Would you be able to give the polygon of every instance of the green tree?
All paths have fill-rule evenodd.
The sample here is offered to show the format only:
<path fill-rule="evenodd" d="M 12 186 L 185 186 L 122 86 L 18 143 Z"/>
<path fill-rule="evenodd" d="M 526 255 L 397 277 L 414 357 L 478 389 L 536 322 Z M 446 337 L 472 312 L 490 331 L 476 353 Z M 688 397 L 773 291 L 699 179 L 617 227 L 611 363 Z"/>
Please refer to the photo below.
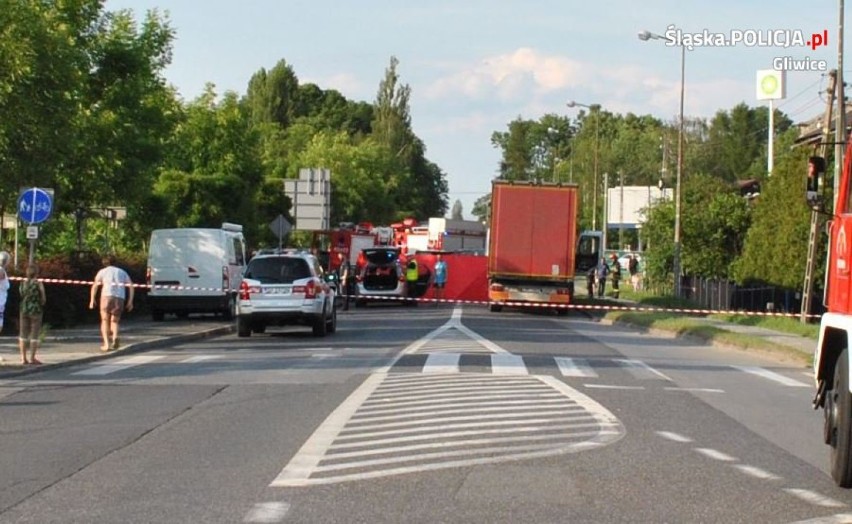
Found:
<path fill-rule="evenodd" d="M 262 69 L 253 75 L 249 81 L 245 102 L 248 107 L 252 122 L 256 124 L 267 123 L 273 123 L 283 128 L 288 127 L 295 116 L 299 105 L 299 87 L 298 80 L 291 66 L 287 64 L 285 60 L 281 60 L 269 71 Z"/>
<path fill-rule="evenodd" d="M 761 192 L 755 203 L 753 223 L 745 239 L 742 255 L 735 263 L 734 276 L 739 283 L 757 282 L 799 290 L 803 281 L 807 252 L 810 211 L 804 199 L 804 183 L 809 153 L 805 148 L 788 149 L 796 133 L 792 130 L 779 138 L 778 151 L 790 151 L 778 159 L 773 170 L 773 175 L 761 185 Z"/>
<path fill-rule="evenodd" d="M 482 223 L 490 225 L 491 203 L 491 193 L 488 193 L 478 198 L 474 203 L 471 213 Z"/>
<path fill-rule="evenodd" d="M 259 191 L 263 188 L 259 134 L 251 125 L 247 111 L 241 106 L 235 93 L 228 91 L 218 103 L 213 86 L 208 84 L 205 93 L 187 107 L 185 120 L 179 125 L 173 139 L 170 157 L 155 186 L 155 192 L 167 205 L 168 211 L 161 219 L 173 227 L 217 227 L 224 221 L 244 224 L 248 238 L 256 238 L 264 226 L 275 216 L 258 216 L 255 210 Z"/>
<path fill-rule="evenodd" d="M 460 200 L 456 200 L 453 205 L 451 213 L 451 218 L 455 220 L 463 220 L 463 208 L 462 204 Z"/>
<path fill-rule="evenodd" d="M 431 216 L 443 216 L 447 209 L 447 193 L 448 189 L 445 175 L 438 166 L 426 159 L 426 147 L 412 132 L 409 103 L 412 89 L 406 84 L 401 84 L 397 70 L 398 60 L 391 56 L 390 63 L 380 84 L 374 106 L 374 118 L 371 126 L 373 139 L 388 149 L 393 156 L 394 162 L 390 176 L 391 184 L 396 187 L 395 204 L 398 220 L 407 216 L 415 216 L 422 219 Z"/>

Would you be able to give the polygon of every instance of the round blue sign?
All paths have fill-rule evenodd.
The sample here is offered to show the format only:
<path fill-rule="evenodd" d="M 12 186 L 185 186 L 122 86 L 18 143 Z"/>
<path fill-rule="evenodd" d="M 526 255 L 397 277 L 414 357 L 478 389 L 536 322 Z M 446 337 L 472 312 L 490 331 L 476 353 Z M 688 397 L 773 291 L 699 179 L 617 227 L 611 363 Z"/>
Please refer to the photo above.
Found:
<path fill-rule="evenodd" d="M 30 224 L 38 224 L 45 221 L 50 216 L 52 209 L 52 199 L 49 193 L 43 189 L 37 188 L 31 188 L 22 192 L 18 202 L 18 214 L 21 220 Z"/>

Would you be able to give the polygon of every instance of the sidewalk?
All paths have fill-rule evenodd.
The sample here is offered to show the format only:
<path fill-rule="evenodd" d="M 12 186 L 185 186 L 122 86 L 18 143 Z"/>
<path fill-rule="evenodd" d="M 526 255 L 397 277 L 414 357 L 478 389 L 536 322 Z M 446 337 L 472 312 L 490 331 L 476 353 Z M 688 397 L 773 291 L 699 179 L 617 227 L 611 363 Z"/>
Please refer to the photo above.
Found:
<path fill-rule="evenodd" d="M 49 331 L 37 354 L 43 365 L 22 365 L 16 336 L 0 336 L 0 378 L 7 378 L 35 373 L 43 370 L 111 358 L 117 355 L 126 355 L 145 350 L 173 345 L 210 336 L 216 336 L 233 332 L 233 322 L 211 317 L 191 317 L 185 320 L 169 318 L 161 322 L 131 318 L 122 319 L 120 335 L 121 348 L 107 352 L 100 351 L 101 339 L 98 323 L 70 329 L 54 329 Z"/>
<path fill-rule="evenodd" d="M 781 349 L 797 355 L 802 361 L 812 357 L 816 348 L 817 341 L 809 337 L 767 329 L 761 327 L 736 324 L 704 316 L 673 312 L 671 316 L 682 316 L 699 323 L 704 324 L 731 333 L 745 336 L 740 340 L 735 339 L 717 340 L 700 336 L 700 334 L 678 334 L 663 328 L 642 326 L 621 320 L 609 321 L 611 323 L 620 323 L 638 328 L 654 334 L 666 336 L 699 339 L 716 346 L 725 347 L 737 347 L 742 349 L 751 347 L 748 339 L 761 339 Z M 606 300 L 628 306 L 640 306 L 640 304 L 629 300 L 607 297 Z"/>

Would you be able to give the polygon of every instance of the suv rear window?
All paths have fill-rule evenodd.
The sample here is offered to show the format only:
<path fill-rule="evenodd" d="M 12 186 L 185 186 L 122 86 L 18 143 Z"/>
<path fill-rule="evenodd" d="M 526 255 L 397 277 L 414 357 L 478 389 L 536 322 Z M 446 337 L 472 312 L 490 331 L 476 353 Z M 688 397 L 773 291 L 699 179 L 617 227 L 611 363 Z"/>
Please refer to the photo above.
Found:
<path fill-rule="evenodd" d="M 312 275 L 310 268 L 307 262 L 301 258 L 281 257 L 266 257 L 254 259 L 250 262 L 245 273 L 245 277 L 257 280 L 263 283 L 291 283 L 297 280 L 311 277 Z"/>
<path fill-rule="evenodd" d="M 398 260 L 399 254 L 397 250 L 364 250 L 365 257 L 368 263 L 377 265 L 394 263 Z"/>

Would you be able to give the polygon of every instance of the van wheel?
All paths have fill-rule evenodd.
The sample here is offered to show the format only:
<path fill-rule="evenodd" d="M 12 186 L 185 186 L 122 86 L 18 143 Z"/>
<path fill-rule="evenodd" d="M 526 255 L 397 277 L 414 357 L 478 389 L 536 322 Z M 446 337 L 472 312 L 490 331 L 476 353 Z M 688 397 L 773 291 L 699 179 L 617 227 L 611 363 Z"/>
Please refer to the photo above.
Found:
<path fill-rule="evenodd" d="M 236 321 L 237 331 L 238 336 L 243 338 L 251 336 L 251 327 L 248 321 L 243 316 L 238 316 Z"/>
<path fill-rule="evenodd" d="M 222 313 L 224 320 L 232 320 L 236 315 L 236 301 L 234 296 L 230 296 L 228 302 L 226 309 Z"/>
<path fill-rule="evenodd" d="M 151 312 L 153 322 L 154 321 L 155 321 L 159 322 L 164 320 L 165 314 L 163 310 L 155 309 L 154 308 Z"/>
<path fill-rule="evenodd" d="M 318 317 L 314 320 L 313 327 L 313 335 L 316 337 L 323 337 L 327 334 L 328 330 L 327 331 L 328 321 L 326 311 L 326 303 L 323 306 L 323 313 Z"/>

